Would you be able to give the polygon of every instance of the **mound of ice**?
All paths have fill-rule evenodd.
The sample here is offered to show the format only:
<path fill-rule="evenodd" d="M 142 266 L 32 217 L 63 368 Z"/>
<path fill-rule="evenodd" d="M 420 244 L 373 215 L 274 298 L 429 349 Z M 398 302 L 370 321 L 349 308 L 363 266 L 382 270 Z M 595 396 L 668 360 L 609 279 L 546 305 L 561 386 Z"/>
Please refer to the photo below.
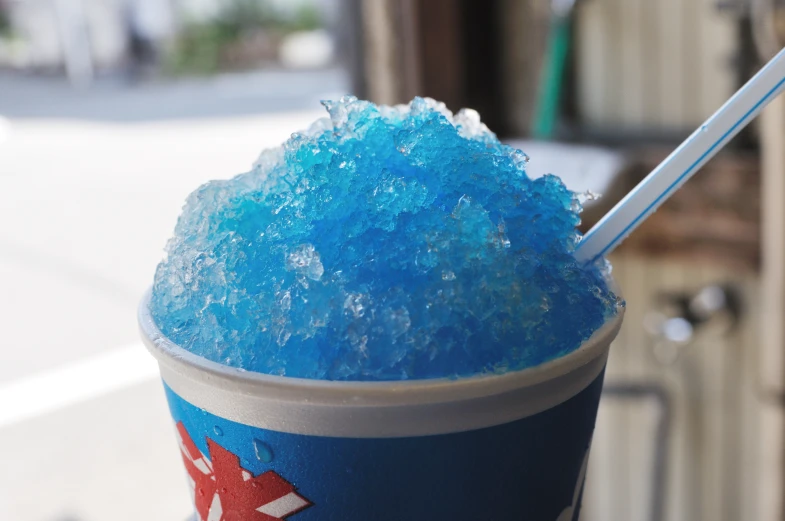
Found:
<path fill-rule="evenodd" d="M 197 354 L 220 363 L 269 374 L 332 380 L 388 380 L 462 376 L 516 370 L 538 364 L 573 351 L 615 312 L 618 298 L 608 289 L 601 267 L 578 265 L 571 254 L 578 239 L 579 199 L 553 175 L 531 180 L 525 174 L 527 155 L 500 143 L 473 111 L 465 110 L 453 116 L 441 103 L 416 97 L 408 106 L 386 107 L 346 97 L 337 102 L 324 102 L 331 118 L 317 121 L 308 131 L 294 134 L 281 148 L 265 151 L 251 171 L 227 181 L 211 181 L 190 195 L 155 277 L 151 310 L 161 331 L 175 342 Z"/>

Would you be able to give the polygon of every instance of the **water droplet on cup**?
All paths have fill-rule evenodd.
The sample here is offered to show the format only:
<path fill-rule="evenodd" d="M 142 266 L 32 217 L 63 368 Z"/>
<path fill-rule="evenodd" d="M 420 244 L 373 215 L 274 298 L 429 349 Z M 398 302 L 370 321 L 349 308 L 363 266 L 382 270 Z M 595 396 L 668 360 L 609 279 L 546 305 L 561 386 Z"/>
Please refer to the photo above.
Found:
<path fill-rule="evenodd" d="M 218 425 L 214 426 L 214 431 L 217 436 L 221 436 L 223 435 L 223 431 Z"/>
<path fill-rule="evenodd" d="M 270 463 L 273 459 L 273 452 L 271 448 L 267 444 L 260 440 L 254 438 L 254 443 L 253 441 L 256 456 L 259 460 L 265 463 Z"/>

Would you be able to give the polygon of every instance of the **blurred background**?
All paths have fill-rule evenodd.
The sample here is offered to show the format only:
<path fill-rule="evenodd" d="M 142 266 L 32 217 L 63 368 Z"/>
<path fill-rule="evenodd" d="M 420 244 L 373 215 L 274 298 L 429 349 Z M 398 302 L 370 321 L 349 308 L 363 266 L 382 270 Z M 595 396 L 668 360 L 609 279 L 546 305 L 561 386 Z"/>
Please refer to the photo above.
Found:
<path fill-rule="evenodd" d="M 472 106 L 498 135 L 531 155 L 531 174 L 558 173 L 570 188 L 604 195 L 586 206 L 584 227 L 591 225 L 785 44 L 785 5 L 777 0 L 103 0 L 0 0 L 0 502 L 0 520 L 22 521 L 176 521 L 189 515 L 189 497 L 155 364 L 137 340 L 134 308 L 148 285 L 186 195 L 202 182 L 246 171 L 263 148 L 275 146 L 322 114 L 319 101 L 349 93 L 381 103 L 402 103 L 419 94 L 442 100 L 453 110 Z M 613 348 L 591 459 L 582 519 L 588 521 L 785 521 L 785 102 L 778 100 L 613 254 L 614 273 L 629 303 L 625 325 Z"/>

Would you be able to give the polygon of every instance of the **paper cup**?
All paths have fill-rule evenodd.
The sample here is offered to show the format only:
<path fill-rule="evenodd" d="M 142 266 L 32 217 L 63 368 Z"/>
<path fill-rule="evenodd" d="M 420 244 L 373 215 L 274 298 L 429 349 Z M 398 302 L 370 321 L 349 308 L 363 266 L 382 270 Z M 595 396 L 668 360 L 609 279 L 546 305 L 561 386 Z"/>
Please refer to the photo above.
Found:
<path fill-rule="evenodd" d="M 148 311 L 149 294 L 140 305 L 139 321 L 143 339 L 158 362 L 194 500 L 197 521 L 205 521 L 391 521 L 576 521 L 609 346 L 621 326 L 623 310 L 572 353 L 533 368 L 501 375 L 392 382 L 337 382 L 273 376 L 227 367 L 192 354 L 163 337 Z"/>

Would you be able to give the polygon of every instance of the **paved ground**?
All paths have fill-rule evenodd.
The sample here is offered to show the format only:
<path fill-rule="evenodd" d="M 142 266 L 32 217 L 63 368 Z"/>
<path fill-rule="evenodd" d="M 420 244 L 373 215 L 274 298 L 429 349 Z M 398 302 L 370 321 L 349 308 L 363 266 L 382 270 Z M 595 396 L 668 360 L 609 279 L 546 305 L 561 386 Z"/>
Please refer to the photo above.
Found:
<path fill-rule="evenodd" d="M 131 86 L 121 76 L 105 77 L 88 89 L 72 89 L 64 78 L 34 78 L 0 73 L 0 114 L 8 118 L 23 118 L 134 122 L 155 120 L 223 118 L 275 112 L 295 111 L 314 106 L 327 95 L 334 96 L 346 93 L 348 82 L 342 70 L 328 70 L 295 72 L 269 70 L 247 73 L 228 74 L 204 79 L 161 80 Z"/>
<path fill-rule="evenodd" d="M 110 82 L 78 93 L 57 82 L 0 77 L 0 151 L 0 322 L 3 328 L 0 343 L 0 520 L 26 521 L 178 521 L 187 517 L 189 499 L 155 366 L 136 339 L 135 308 L 152 275 L 185 196 L 201 182 L 246 171 L 263 147 L 273 146 L 321 114 L 318 99 L 345 91 L 345 80 L 338 71 L 295 74 L 272 73 L 130 88 Z M 96 373 L 112 374 L 112 378 L 100 378 Z"/>

